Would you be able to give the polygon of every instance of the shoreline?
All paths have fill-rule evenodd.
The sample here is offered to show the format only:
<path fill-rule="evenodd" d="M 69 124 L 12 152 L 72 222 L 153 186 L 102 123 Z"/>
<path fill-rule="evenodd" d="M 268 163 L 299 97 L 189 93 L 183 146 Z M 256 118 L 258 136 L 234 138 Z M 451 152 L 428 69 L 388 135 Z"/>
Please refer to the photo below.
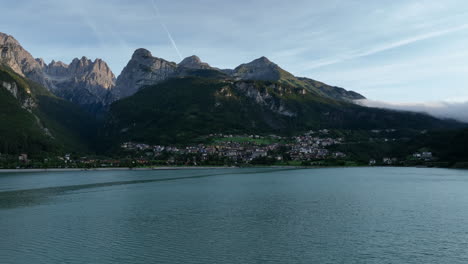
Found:
<path fill-rule="evenodd" d="M 183 166 L 179 167 L 171 166 L 166 166 L 162 167 L 156 167 L 140 168 L 120 167 L 98 168 L 43 168 L 21 169 L 0 169 L 0 173 L 28 172 L 62 172 L 85 171 L 138 171 L 161 170 L 193 170 L 216 169 L 229 169 L 252 168 L 265 168 L 282 169 L 280 168 L 289 169 L 296 169 L 317 168 L 315 167 L 287 166 L 278 166 L 256 167 L 249 167 L 227 166 L 192 166 Z"/>
<path fill-rule="evenodd" d="M 21 169 L 0 169 L 0 174 L 5 173 L 9 173 L 40 172 L 78 172 L 87 171 L 91 172 L 96 171 L 139 171 L 162 170 L 198 170 L 221 169 L 253 169 L 258 168 L 281 169 L 310 169 L 333 168 L 386 168 L 390 167 L 401 168 L 401 166 L 253 166 L 249 167 L 229 166 L 182 166 L 178 167 L 174 166 L 164 166 L 162 167 L 133 168 L 127 167 L 119 167 L 97 168 L 43 168 Z M 443 168 L 441 167 L 409 166 L 412 168 Z M 459 168 L 444 168 L 447 169 L 461 169 Z M 402 167 L 405 168 L 410 168 L 408 167 Z"/>

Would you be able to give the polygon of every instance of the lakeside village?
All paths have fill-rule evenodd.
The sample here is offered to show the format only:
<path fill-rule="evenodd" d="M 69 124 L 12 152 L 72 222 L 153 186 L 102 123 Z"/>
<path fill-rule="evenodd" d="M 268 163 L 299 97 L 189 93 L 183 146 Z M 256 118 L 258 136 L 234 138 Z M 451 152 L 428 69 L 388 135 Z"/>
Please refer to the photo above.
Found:
<path fill-rule="evenodd" d="M 70 154 L 49 158 L 45 158 L 41 161 L 30 159 L 26 153 L 18 155 L 16 160 L 12 160 L 12 156 L 0 155 L 0 168 L 81 168 L 134 167 L 171 166 L 244 166 L 267 165 L 292 166 L 351 166 L 362 165 L 376 166 L 403 165 L 403 161 L 395 157 L 371 158 L 365 161 L 356 162 L 351 155 L 340 150 L 340 146 L 357 142 L 349 142 L 326 129 L 317 131 L 310 131 L 299 136 L 285 137 L 274 135 L 263 136 L 255 135 L 210 134 L 204 138 L 207 143 L 184 146 L 174 146 L 152 145 L 135 142 L 125 142 L 120 145 L 121 155 L 116 158 L 77 156 Z M 435 159 L 430 151 L 422 151 L 411 154 L 406 160 L 410 159 L 414 161 L 429 162 Z M 369 138 L 370 142 L 378 140 L 384 143 L 397 140 L 393 138 Z M 377 134 L 382 131 L 373 129 L 371 132 Z M 382 132 L 395 132 L 395 130 L 386 130 Z"/>

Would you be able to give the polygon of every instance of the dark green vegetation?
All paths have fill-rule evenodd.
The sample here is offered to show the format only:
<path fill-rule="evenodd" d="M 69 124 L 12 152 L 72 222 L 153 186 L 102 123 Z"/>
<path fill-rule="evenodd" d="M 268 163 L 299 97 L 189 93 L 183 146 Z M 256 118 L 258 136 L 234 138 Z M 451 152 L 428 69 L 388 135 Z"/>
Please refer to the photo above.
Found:
<path fill-rule="evenodd" d="M 369 108 L 350 103 L 346 99 L 357 99 L 359 95 L 309 79 L 292 77 L 286 73 L 279 72 L 277 81 L 245 80 L 236 81 L 218 70 L 187 70 L 186 77 L 172 79 L 156 85 L 145 87 L 132 96 L 113 103 L 102 124 L 76 105 L 55 96 L 41 86 L 17 75 L 5 67 L 0 67 L 0 82 L 15 84 L 17 88 L 16 97 L 4 87 L 0 87 L 0 153 L 12 154 L 27 153 L 31 157 L 47 157 L 50 163 L 54 154 L 73 153 L 77 155 L 94 153 L 121 158 L 120 143 L 129 141 L 153 144 L 185 146 L 196 143 L 215 143 L 227 140 L 222 138 L 208 142 L 206 135 L 217 133 L 240 135 L 267 135 L 294 136 L 309 130 L 330 129 L 332 136 L 345 138 L 346 143 L 331 148 L 349 155 L 343 160 L 302 162 L 298 164 L 287 160 L 279 162 L 271 157 L 259 158 L 251 162 L 255 165 L 365 165 L 372 159 L 381 159 L 385 157 L 396 157 L 400 160 L 410 160 L 407 156 L 423 148 L 434 153 L 438 161 L 450 162 L 449 166 L 465 166 L 461 163 L 468 160 L 465 148 L 468 144 L 468 130 L 462 130 L 463 124 L 448 120 L 440 120 L 424 114 Z M 229 141 L 240 142 L 247 141 L 260 144 L 285 143 L 261 139 L 230 138 Z M 396 129 L 397 132 L 376 136 L 371 133 L 371 129 Z M 226 165 L 225 160 L 209 159 L 206 165 Z M 189 157 L 182 156 L 179 164 L 184 164 Z M 16 163 L 14 155 L 10 163 Z M 421 165 L 416 162 L 408 165 Z M 163 158 L 160 164 L 166 164 Z M 385 137 L 391 140 L 384 141 Z"/>
<path fill-rule="evenodd" d="M 119 142 L 129 141 L 144 142 L 154 144 L 185 144 L 194 141 L 201 136 L 212 133 L 253 134 L 264 134 L 293 135 L 307 130 L 324 128 L 357 130 L 381 128 L 410 129 L 435 129 L 460 127 L 459 122 L 440 120 L 427 115 L 363 107 L 344 101 L 335 100 L 310 92 L 305 88 L 264 81 L 235 81 L 192 77 L 172 79 L 160 84 L 144 88 L 134 95 L 114 103 L 111 107 L 105 135 L 113 145 Z"/>
<path fill-rule="evenodd" d="M 451 166 L 468 168 L 468 129 L 464 129 L 462 130 L 444 130 L 427 133 L 423 135 L 412 140 L 412 145 L 421 146 L 421 145 L 428 146 L 429 150 L 433 151 L 436 155 L 442 161 L 451 161 Z"/>
<path fill-rule="evenodd" d="M 35 155 L 43 153 L 57 153 L 65 151 L 76 152 L 88 152 L 94 141 L 97 126 L 93 118 L 86 114 L 83 110 L 71 103 L 57 97 L 41 86 L 14 73 L 6 67 L 0 66 L 0 82 L 11 86 L 12 91 L 17 91 L 16 97 L 2 85 L 0 85 L 0 153 L 27 153 Z"/>
<path fill-rule="evenodd" d="M 466 150 L 468 147 L 468 129 L 441 129 L 429 131 L 423 131 L 408 129 L 404 129 L 393 132 L 384 132 L 377 134 L 366 131 L 344 131 L 340 134 L 347 139 L 345 144 L 333 146 L 330 150 L 341 151 L 348 154 L 350 159 L 355 161 L 363 165 L 368 164 L 369 160 L 374 159 L 380 164 L 384 157 L 397 158 L 398 162 L 391 165 L 420 166 L 451 167 L 459 167 L 468 168 L 468 154 Z M 412 155 L 412 153 L 431 152 L 434 158 L 429 161 L 415 159 Z"/>

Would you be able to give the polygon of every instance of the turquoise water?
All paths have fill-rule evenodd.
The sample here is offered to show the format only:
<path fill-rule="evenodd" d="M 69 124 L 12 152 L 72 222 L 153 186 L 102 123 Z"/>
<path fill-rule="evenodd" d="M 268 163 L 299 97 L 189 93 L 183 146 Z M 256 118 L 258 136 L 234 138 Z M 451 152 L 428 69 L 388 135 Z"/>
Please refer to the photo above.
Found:
<path fill-rule="evenodd" d="M 289 170 L 271 169 L 240 169 L 153 171 L 49 172 L 39 173 L 0 173 L 0 263 L 468 263 L 468 171 L 458 170 L 406 168 L 334 168 L 330 169 Z"/>

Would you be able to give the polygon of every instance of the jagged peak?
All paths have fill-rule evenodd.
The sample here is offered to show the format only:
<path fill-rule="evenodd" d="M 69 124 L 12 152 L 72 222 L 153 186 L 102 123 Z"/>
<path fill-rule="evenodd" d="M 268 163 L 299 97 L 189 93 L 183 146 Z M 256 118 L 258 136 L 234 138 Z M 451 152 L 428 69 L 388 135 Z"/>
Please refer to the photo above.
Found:
<path fill-rule="evenodd" d="M 99 58 L 97 58 L 93 63 L 93 71 L 104 71 L 110 73 L 115 79 L 115 77 L 113 73 L 107 63 L 103 60 Z"/>
<path fill-rule="evenodd" d="M 0 32 L 0 44 L 4 45 L 5 44 L 11 44 L 20 45 L 18 41 L 12 36 L 5 33 Z"/>
<path fill-rule="evenodd" d="M 39 58 L 35 58 L 35 60 L 38 64 L 39 63 L 40 66 L 43 67 L 47 66 L 47 65 L 44 60 L 45 59 Z"/>
<path fill-rule="evenodd" d="M 65 68 L 69 66 L 65 63 L 61 61 L 57 61 L 53 60 L 48 64 L 48 67 L 52 67 L 56 66 L 54 67 L 58 66 L 65 67 Z"/>
<path fill-rule="evenodd" d="M 75 63 L 80 62 L 91 61 L 85 56 L 83 56 L 80 58 L 77 57 L 72 60 L 72 64 L 74 61 Z"/>
<path fill-rule="evenodd" d="M 93 65 L 106 68 L 109 68 L 108 64 L 103 60 L 100 58 L 96 58 L 93 63 Z"/>
<path fill-rule="evenodd" d="M 93 64 L 93 62 L 85 56 L 82 56 L 81 59 L 75 58 L 72 61 L 70 65 L 71 68 L 79 68 L 86 67 L 92 64 Z"/>

